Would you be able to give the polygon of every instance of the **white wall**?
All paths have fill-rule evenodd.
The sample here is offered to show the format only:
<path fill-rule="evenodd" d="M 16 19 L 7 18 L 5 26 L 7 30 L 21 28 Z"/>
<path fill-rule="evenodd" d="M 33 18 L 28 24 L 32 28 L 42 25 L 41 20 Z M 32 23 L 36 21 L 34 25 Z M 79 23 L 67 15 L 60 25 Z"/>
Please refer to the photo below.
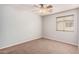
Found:
<path fill-rule="evenodd" d="M 2 34 L 1 38 L 2 37 L 0 40 L 0 48 L 8 47 L 13 45 L 28 41 L 42 37 L 41 36 L 41 27 L 42 23 L 41 25 L 42 22 L 41 17 L 35 14 L 28 10 L 25 10 L 21 9 L 23 10 L 15 8 L 13 5 L 1 5 L 1 7 L 0 7 L 2 10 L 0 12 L 1 12 L 0 15 L 3 15 L 1 17 L 3 18 L 0 18 L 1 23 L 0 24 L 1 24 L 0 28 L 3 30 L 0 30 L 0 32 L 2 32 L 1 36 Z"/>
<path fill-rule="evenodd" d="M 59 41 L 71 44 L 77 45 L 77 10 L 69 10 L 71 11 L 66 11 L 59 13 L 47 16 L 44 16 L 43 19 L 43 37 L 48 38 L 50 39 Z M 74 14 L 74 23 L 75 29 L 74 27 L 74 32 L 68 32 L 56 31 L 56 17 L 61 16 L 70 15 L 73 14 Z"/>
<path fill-rule="evenodd" d="M 78 44 L 78 48 L 79 46 L 79 7 L 77 10 L 77 34 Z"/>

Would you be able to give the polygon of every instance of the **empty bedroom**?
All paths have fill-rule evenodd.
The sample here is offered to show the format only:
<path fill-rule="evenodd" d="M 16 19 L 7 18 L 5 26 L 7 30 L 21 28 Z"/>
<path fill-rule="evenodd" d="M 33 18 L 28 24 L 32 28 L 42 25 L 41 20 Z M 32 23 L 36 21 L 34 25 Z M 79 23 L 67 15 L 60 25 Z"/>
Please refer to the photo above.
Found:
<path fill-rule="evenodd" d="M 79 4 L 0 4 L 0 54 L 77 54 L 79 53 L 78 49 L 79 43 L 78 44 L 79 40 L 79 23 L 78 25 L 79 21 Z"/>

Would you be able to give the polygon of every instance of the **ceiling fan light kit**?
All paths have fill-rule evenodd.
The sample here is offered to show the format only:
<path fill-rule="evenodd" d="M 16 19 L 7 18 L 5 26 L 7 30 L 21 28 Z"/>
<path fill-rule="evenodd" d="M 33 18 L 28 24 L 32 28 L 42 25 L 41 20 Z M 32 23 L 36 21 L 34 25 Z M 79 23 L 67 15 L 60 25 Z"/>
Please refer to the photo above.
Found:
<path fill-rule="evenodd" d="M 43 14 L 47 14 L 52 12 L 53 8 L 54 7 L 50 4 L 37 4 L 39 5 L 34 5 L 35 8 L 37 8 L 38 13 Z"/>

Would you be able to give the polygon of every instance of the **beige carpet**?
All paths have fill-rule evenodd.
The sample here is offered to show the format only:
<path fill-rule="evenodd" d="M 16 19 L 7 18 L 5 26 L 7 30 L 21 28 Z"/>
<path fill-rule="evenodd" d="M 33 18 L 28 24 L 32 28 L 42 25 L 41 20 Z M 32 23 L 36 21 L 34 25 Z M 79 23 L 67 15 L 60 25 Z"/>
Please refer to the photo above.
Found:
<path fill-rule="evenodd" d="M 39 39 L 28 42 L 21 44 L 11 47 L 4 49 L 1 50 L 0 53 L 5 54 L 51 54 L 64 53 L 77 53 L 77 51 L 78 47 L 76 46 L 64 43 L 52 40 L 46 39 L 42 38 L 44 39 Z"/>

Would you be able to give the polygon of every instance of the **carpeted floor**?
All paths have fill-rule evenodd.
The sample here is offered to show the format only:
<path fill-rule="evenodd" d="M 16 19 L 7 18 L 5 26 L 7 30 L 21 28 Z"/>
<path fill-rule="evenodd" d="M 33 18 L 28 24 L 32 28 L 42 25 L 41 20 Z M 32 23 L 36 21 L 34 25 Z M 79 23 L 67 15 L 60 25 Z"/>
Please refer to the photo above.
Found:
<path fill-rule="evenodd" d="M 64 43 L 52 40 L 42 38 L 40 39 L 39 39 L 31 41 L 21 44 L 11 47 L 3 49 L 0 51 L 1 54 L 52 54 L 65 53 L 77 53 L 77 51 L 78 47 L 76 46 Z"/>

